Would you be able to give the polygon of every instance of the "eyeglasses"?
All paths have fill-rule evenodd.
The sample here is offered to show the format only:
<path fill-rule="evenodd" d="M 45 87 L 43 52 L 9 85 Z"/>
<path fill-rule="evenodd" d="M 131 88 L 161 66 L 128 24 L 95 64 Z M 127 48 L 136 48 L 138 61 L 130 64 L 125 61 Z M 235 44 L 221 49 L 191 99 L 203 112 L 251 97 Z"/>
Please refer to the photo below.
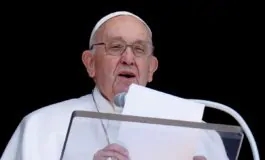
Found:
<path fill-rule="evenodd" d="M 92 50 L 94 46 L 99 45 L 103 45 L 105 46 L 105 50 L 107 54 L 116 56 L 120 56 L 124 53 L 128 46 L 129 47 L 131 48 L 133 52 L 136 57 L 141 57 L 148 56 L 153 53 L 153 45 L 149 42 L 147 41 L 135 42 L 129 45 L 125 41 L 119 40 L 114 40 L 103 43 L 105 42 L 93 44 L 91 47 Z"/>

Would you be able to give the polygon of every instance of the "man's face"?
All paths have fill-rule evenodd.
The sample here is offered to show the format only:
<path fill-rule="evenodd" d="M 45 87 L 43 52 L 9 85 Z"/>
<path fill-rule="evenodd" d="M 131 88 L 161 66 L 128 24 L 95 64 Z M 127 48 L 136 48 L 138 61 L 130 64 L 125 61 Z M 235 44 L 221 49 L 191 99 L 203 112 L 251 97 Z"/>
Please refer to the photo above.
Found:
<path fill-rule="evenodd" d="M 130 16 L 119 16 L 112 19 L 108 21 L 98 30 L 95 43 L 106 43 L 103 45 L 96 45 L 94 54 L 91 58 L 90 62 L 87 66 L 92 67 L 89 71 L 90 76 L 95 80 L 97 86 L 106 98 L 112 101 L 113 97 L 120 92 L 124 92 L 128 91 L 129 86 L 133 83 L 145 86 L 147 83 L 152 81 L 153 74 L 157 68 L 158 63 L 156 58 L 151 54 L 151 43 L 150 34 L 144 24 L 135 18 Z M 150 52 L 149 55 L 137 56 L 136 57 L 131 47 L 127 47 L 122 54 L 118 55 L 114 55 L 109 53 L 116 53 L 120 50 L 121 44 L 135 44 L 135 51 L 141 54 L 143 47 L 147 48 L 145 50 Z M 85 54 L 92 54 L 89 52 L 85 52 Z M 86 60 L 83 59 L 85 64 Z"/>

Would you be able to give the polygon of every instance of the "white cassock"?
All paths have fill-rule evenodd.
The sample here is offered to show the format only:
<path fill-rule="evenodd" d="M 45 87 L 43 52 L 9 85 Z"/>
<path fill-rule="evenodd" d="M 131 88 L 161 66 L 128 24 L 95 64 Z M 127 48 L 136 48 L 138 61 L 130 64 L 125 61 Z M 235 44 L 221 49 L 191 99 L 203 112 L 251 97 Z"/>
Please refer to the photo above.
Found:
<path fill-rule="evenodd" d="M 12 136 L 2 155 L 1 160 L 59 160 L 60 158 L 70 119 L 73 111 L 78 110 L 93 111 L 97 112 L 96 106 L 93 100 L 92 93 L 78 98 L 67 100 L 62 102 L 50 105 L 37 110 L 24 117 Z M 209 131 L 204 134 L 200 144 L 198 147 L 197 155 L 203 155 L 209 160 L 228 160 L 223 143 L 221 139 L 216 132 Z M 103 128 L 98 126 L 86 126 L 89 131 L 89 136 L 93 135 L 91 143 L 89 143 L 90 148 L 94 148 L 94 151 L 104 148 L 108 144 L 106 140 L 102 139 L 101 135 Z M 121 109 L 118 107 L 113 108 L 111 104 L 101 95 L 97 88 L 94 89 L 94 95 L 99 111 L 103 113 L 121 113 Z M 117 131 L 111 130 L 113 131 L 108 130 L 111 141 L 115 142 L 115 138 Z M 92 160 L 94 153 L 92 153 L 85 159 Z"/>

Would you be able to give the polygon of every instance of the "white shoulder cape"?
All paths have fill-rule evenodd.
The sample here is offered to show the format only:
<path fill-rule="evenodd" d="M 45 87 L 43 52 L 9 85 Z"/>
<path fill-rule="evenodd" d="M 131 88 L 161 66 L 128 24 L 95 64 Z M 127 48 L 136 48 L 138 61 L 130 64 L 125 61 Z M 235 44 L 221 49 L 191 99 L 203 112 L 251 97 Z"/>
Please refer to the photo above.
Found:
<path fill-rule="evenodd" d="M 65 138 L 72 112 L 76 110 L 97 111 L 93 102 L 91 94 L 74 99 L 71 99 L 44 107 L 33 112 L 24 117 L 16 129 L 5 149 L 2 155 L 1 160 L 59 160 Z M 209 160 L 228 160 L 226 155 L 224 146 L 220 137 L 216 132 L 209 131 L 204 133 L 202 142 L 198 148 L 197 155 L 204 155 Z M 103 97 L 98 93 L 97 93 L 95 97 L 99 102 L 102 107 L 100 108 L 100 112 L 114 112 L 109 108 L 111 108 Z M 88 157 L 87 160 L 92 159 L 92 157 Z"/>

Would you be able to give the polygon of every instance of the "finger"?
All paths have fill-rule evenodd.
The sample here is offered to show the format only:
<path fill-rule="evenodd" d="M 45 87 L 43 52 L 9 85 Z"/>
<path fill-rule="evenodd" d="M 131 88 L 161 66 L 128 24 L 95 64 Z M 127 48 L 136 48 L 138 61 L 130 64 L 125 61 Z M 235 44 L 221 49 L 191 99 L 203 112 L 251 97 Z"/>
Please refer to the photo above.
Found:
<path fill-rule="evenodd" d="M 101 157 L 100 155 L 96 154 L 94 154 L 93 160 L 106 160 L 106 157 Z"/>
<path fill-rule="evenodd" d="M 194 155 L 193 160 L 207 160 L 205 156 L 195 156 Z"/>
<path fill-rule="evenodd" d="M 125 156 L 117 152 L 114 152 L 113 151 L 114 155 L 110 157 L 114 158 L 111 160 L 129 160 L 129 157 L 127 156 Z"/>
<path fill-rule="evenodd" d="M 119 153 L 125 156 L 128 156 L 129 154 L 128 150 L 120 145 L 118 144 L 111 144 L 109 145 L 102 150 L 110 151 L 114 151 Z"/>
<path fill-rule="evenodd" d="M 103 152 L 104 151 L 100 150 L 94 154 L 93 160 L 105 160 L 108 158 L 106 157 L 105 157 Z"/>
<path fill-rule="evenodd" d="M 112 144 L 111 144 L 106 147 L 105 148 L 105 149 L 110 150 L 119 150 L 121 152 L 128 152 L 128 150 L 124 147 L 118 144 L 114 143 Z"/>
<path fill-rule="evenodd" d="M 94 156 L 93 160 L 105 160 L 109 157 L 111 157 L 108 155 L 112 155 L 111 154 L 105 151 L 101 150 L 99 150 Z"/>
<path fill-rule="evenodd" d="M 125 156 L 117 152 L 108 150 L 101 150 L 97 152 L 94 157 L 95 160 L 105 160 L 109 157 L 111 157 L 121 160 L 127 160 L 129 159 L 128 156 Z"/>

